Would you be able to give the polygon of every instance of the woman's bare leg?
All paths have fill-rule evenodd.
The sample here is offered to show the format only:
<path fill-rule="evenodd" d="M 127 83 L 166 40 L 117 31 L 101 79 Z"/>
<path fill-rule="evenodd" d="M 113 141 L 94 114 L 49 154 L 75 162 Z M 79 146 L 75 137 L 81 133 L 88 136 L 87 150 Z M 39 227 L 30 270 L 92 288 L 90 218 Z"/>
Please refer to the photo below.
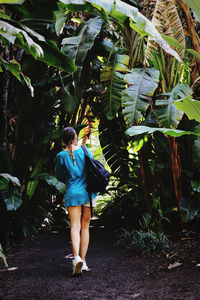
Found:
<path fill-rule="evenodd" d="M 75 257 L 79 255 L 80 247 L 80 237 L 81 219 L 81 215 L 82 207 L 80 206 L 76 206 L 72 207 L 68 207 L 68 211 L 70 219 L 70 231 L 71 235 L 72 249 L 74 257 Z"/>
<path fill-rule="evenodd" d="M 80 244 L 80 255 L 83 261 L 85 260 L 86 254 L 88 249 L 89 241 L 89 227 L 91 216 L 91 214 L 90 207 L 87 207 L 83 206 L 82 216 L 81 221 L 81 227 Z"/>

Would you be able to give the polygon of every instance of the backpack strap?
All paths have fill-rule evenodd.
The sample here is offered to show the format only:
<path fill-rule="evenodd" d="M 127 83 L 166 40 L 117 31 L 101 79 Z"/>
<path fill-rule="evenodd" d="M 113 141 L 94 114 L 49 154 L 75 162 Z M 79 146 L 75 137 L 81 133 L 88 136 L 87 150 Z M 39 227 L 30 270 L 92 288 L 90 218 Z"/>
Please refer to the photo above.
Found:
<path fill-rule="evenodd" d="M 93 217 L 92 201 L 92 196 L 90 191 L 88 191 L 90 204 L 91 218 Z M 81 149 L 82 148 L 84 152 L 86 157 L 90 157 L 89 156 L 88 152 L 85 146 L 83 145 L 81 145 Z"/>
<path fill-rule="evenodd" d="M 90 156 L 88 154 L 88 152 L 85 146 L 83 145 L 81 145 L 81 147 L 83 150 L 86 156 Z"/>

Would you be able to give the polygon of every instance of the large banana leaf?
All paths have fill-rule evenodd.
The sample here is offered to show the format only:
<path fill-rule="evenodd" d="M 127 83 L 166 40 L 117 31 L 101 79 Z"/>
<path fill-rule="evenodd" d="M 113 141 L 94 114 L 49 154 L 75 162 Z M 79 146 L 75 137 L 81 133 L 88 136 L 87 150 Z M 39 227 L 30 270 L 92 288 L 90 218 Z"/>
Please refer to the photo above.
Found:
<path fill-rule="evenodd" d="M 62 42 L 62 51 L 68 56 L 73 59 L 78 69 L 73 73 L 73 92 L 69 91 L 72 90 L 71 86 L 67 86 L 60 91 L 62 98 L 62 102 L 64 102 L 65 108 L 67 112 L 71 113 L 80 102 L 83 95 L 83 91 L 82 86 L 86 83 L 89 78 L 87 69 L 83 67 L 84 62 L 87 57 L 89 51 L 90 51 L 94 44 L 95 39 L 101 30 L 102 22 L 101 18 L 97 17 L 83 23 L 82 29 L 78 29 L 78 34 L 74 36 L 68 38 L 64 38 Z"/>
<path fill-rule="evenodd" d="M 165 51 L 173 56 L 178 60 L 181 61 L 181 60 L 177 52 L 172 49 L 167 42 L 163 39 L 161 35 L 157 30 L 154 24 L 150 21 L 138 11 L 138 9 L 122 1 L 118 0 L 109 0 L 111 1 L 105 0 L 75 0 L 71 1 L 65 0 L 60 0 L 62 3 L 67 4 L 73 3 L 78 5 L 82 4 L 91 3 L 92 5 L 100 10 L 103 8 L 105 10 L 113 17 L 123 24 L 129 17 L 131 27 L 140 34 L 144 36 L 151 36 L 153 40 L 155 40 L 159 46 L 165 50 Z"/>
<path fill-rule="evenodd" d="M 107 65 L 101 72 L 100 80 L 105 91 L 101 94 L 100 98 L 103 105 L 103 111 L 106 116 L 108 120 L 114 119 L 121 105 L 122 92 L 125 87 L 124 76 L 124 72 L 128 72 L 129 56 L 122 54 L 124 55 L 118 53 L 118 49 L 111 43 L 105 41 L 102 45 L 105 49 L 105 50 L 109 52 L 110 62 L 108 59 Z M 111 61 L 111 66 L 108 65 Z"/>
<path fill-rule="evenodd" d="M 116 115 L 121 105 L 121 98 L 122 92 L 125 86 L 124 80 L 124 75 L 119 72 L 114 71 L 114 69 L 112 69 L 107 71 L 108 74 L 106 74 L 106 69 L 102 75 L 104 79 L 101 80 L 106 80 L 107 77 L 107 85 L 106 85 L 104 93 L 102 94 L 100 98 L 102 103 L 103 103 L 103 111 L 106 116 L 108 120 L 112 120 Z"/>
<path fill-rule="evenodd" d="M 200 122 L 200 101 L 198 100 L 191 99 L 190 97 L 186 97 L 186 98 L 182 100 L 178 100 L 174 103 L 177 109 L 181 110 L 187 115 L 189 119 L 194 119 L 199 122 Z"/>
<path fill-rule="evenodd" d="M 126 134 L 127 134 L 130 136 L 134 136 L 142 134 L 151 134 L 157 131 L 161 132 L 164 134 L 166 134 L 173 137 L 179 137 L 183 135 L 193 135 L 200 136 L 200 133 L 193 132 L 189 131 L 177 130 L 178 129 L 164 128 L 154 128 L 146 126 L 139 125 L 141 126 L 133 126 L 126 130 Z"/>
<path fill-rule="evenodd" d="M 159 72 L 153 68 L 147 68 L 143 69 L 139 68 L 137 69 L 133 69 L 130 74 L 125 75 L 125 80 L 129 86 L 123 91 L 122 96 L 122 106 L 124 107 L 123 112 L 129 126 L 131 126 L 136 123 L 140 122 L 143 116 L 144 115 L 141 114 L 145 112 L 149 105 L 148 101 L 148 97 L 153 95 L 154 92 L 158 85 L 159 77 Z"/>
<path fill-rule="evenodd" d="M 31 54 L 35 59 L 38 59 L 48 64 L 56 67 L 69 73 L 73 72 L 75 69 L 75 63 L 67 56 L 59 50 L 56 43 L 50 40 L 48 41 L 41 35 L 29 28 L 16 23 L 16 25 L 23 28 L 16 27 L 5 21 L 0 21 L 0 34 L 5 43 L 9 43 L 15 44 L 21 48 L 25 49 L 27 53 Z M 33 40 L 37 38 L 37 43 Z"/>
<path fill-rule="evenodd" d="M 4 190 L 1 191 L 1 195 L 6 204 L 8 212 L 9 211 L 16 210 L 22 203 L 22 197 L 21 193 L 19 189 L 15 187 L 14 187 Z"/>
<path fill-rule="evenodd" d="M 182 100 L 186 98 L 187 97 L 192 95 L 192 90 L 188 85 L 184 84 L 177 84 L 170 92 L 164 93 L 162 95 L 164 99 L 160 99 L 156 101 L 156 106 L 162 108 L 157 108 L 156 110 L 157 118 L 159 126 L 163 127 L 172 128 L 176 128 L 181 120 L 183 116 L 184 112 L 180 110 L 177 109 L 174 103 L 177 100 Z"/>
<path fill-rule="evenodd" d="M 7 22 L 3 21 L 0 21 L 0 35 L 7 40 L 13 44 L 16 43 L 23 47 L 24 48 L 36 58 L 39 56 L 43 56 L 43 51 L 41 47 L 31 39 L 27 32 L 12 25 Z"/>
<path fill-rule="evenodd" d="M 91 19 L 84 24 L 78 34 L 78 35 L 72 37 L 66 38 L 63 39 L 62 44 L 63 45 L 62 50 L 63 51 L 74 60 L 77 67 L 78 67 L 76 73 L 75 71 L 75 76 L 76 80 L 80 80 L 82 74 L 83 64 L 87 56 L 88 52 L 92 47 L 94 43 L 96 37 L 99 33 L 101 29 L 102 23 L 102 21 L 100 17 L 96 17 L 96 18 Z"/>

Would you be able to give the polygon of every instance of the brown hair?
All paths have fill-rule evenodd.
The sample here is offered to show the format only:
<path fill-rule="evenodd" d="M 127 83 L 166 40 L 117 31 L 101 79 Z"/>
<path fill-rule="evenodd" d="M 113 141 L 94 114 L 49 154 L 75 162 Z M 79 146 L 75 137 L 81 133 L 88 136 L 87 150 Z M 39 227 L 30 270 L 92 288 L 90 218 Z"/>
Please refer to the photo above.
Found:
<path fill-rule="evenodd" d="M 66 127 L 65 129 L 64 127 L 63 134 L 63 141 L 65 145 L 66 146 L 68 147 L 70 155 L 73 160 L 74 164 L 74 166 L 76 165 L 75 158 L 75 157 L 72 150 L 72 146 L 74 139 L 75 141 L 76 136 L 76 132 L 73 127 Z"/>

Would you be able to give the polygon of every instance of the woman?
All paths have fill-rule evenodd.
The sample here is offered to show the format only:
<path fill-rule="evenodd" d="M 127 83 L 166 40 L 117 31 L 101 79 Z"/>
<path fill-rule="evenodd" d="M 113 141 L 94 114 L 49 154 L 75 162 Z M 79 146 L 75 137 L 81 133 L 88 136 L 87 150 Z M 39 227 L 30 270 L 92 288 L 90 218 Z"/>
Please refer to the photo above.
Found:
<path fill-rule="evenodd" d="M 87 253 L 89 242 L 89 226 L 91 215 L 88 191 L 86 190 L 87 184 L 86 180 L 87 176 L 87 171 L 85 167 L 85 155 L 83 149 L 77 145 L 77 135 L 75 131 L 72 127 L 66 127 L 63 132 L 63 141 L 65 145 L 65 149 L 57 154 L 56 161 L 56 178 L 66 184 L 65 205 L 67 208 L 70 220 L 70 230 L 73 255 L 74 256 L 73 263 L 73 275 L 77 275 L 82 273 L 82 271 L 88 271 L 88 269 L 85 258 Z M 95 201 L 96 193 L 92 193 L 93 205 L 95 207 Z M 88 154 L 92 156 L 90 152 Z"/>

